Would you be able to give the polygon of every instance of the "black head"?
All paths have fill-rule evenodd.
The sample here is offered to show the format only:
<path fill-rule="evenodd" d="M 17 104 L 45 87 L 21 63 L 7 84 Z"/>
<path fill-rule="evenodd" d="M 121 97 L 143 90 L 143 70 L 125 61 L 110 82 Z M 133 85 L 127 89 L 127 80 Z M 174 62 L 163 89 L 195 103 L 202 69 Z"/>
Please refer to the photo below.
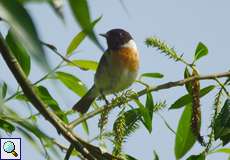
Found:
<path fill-rule="evenodd" d="M 106 38 L 108 46 L 108 48 L 112 50 L 116 50 L 120 48 L 121 46 L 125 44 L 130 40 L 132 39 L 132 36 L 126 31 L 122 29 L 113 29 L 109 31 L 105 34 L 99 34 L 102 36 Z"/>

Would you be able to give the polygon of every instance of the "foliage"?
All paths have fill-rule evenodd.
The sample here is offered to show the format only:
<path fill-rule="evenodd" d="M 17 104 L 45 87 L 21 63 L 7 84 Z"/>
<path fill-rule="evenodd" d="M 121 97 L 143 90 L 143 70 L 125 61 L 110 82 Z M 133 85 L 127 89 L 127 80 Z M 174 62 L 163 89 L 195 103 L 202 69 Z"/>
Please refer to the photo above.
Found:
<path fill-rule="evenodd" d="M 31 17 L 22 4 L 21 4 L 17 1 L 12 1 L 2 0 L 4 1 L 0 1 L 0 14 L 1 18 L 5 20 L 9 23 L 12 28 L 12 34 L 14 34 L 20 41 L 23 45 L 40 64 L 47 66 L 47 62 L 45 58 L 44 53 L 45 53 L 39 41 L 38 33 L 37 32 Z"/>
<path fill-rule="evenodd" d="M 183 157 L 192 147 L 196 141 L 196 139 L 192 132 L 191 124 L 192 116 L 192 108 L 191 104 L 188 104 L 184 109 L 184 110 L 181 117 L 179 121 L 179 123 L 176 134 L 175 145 L 175 155 L 177 159 L 179 159 Z"/>
<path fill-rule="evenodd" d="M 102 16 L 92 21 L 90 13 L 90 8 L 87 0 L 68 0 L 68 3 L 75 19 L 82 29 L 73 37 L 64 54 L 60 53 L 57 47 L 51 44 L 47 44 L 40 39 L 40 35 L 34 24 L 36 23 L 26 8 L 26 4 L 35 2 L 48 4 L 60 19 L 65 23 L 65 17 L 62 11 L 63 5 L 63 0 L 17 0 L 13 1 L 5 0 L 0 0 L 0 18 L 9 25 L 9 29 L 4 41 L 7 45 L 7 49 L 12 53 L 15 59 L 14 63 L 18 63 L 26 78 L 30 78 L 30 74 L 36 72 L 31 66 L 36 61 L 47 73 L 42 77 L 31 85 L 38 97 L 57 118 L 59 123 L 66 127 L 68 134 L 72 132 L 74 127 L 81 124 L 88 139 L 92 131 L 89 128 L 87 120 L 101 113 L 99 122 L 93 121 L 94 124 L 98 123 L 100 131 L 95 138 L 84 143 L 80 140 L 82 144 L 90 148 L 94 141 L 98 142 L 100 148 L 104 148 L 112 142 L 113 148 L 112 155 L 121 159 L 136 160 L 132 155 L 128 155 L 123 148 L 124 144 L 128 141 L 130 136 L 143 126 L 150 135 L 154 130 L 154 117 L 160 115 L 163 120 L 165 125 L 175 134 L 175 142 L 174 149 L 176 160 L 186 156 L 187 160 L 204 160 L 209 154 L 220 153 L 230 154 L 230 149 L 225 146 L 230 143 L 230 104 L 229 93 L 230 77 L 225 76 L 227 80 L 223 84 L 219 80 L 220 77 L 213 75 L 201 78 L 196 64 L 202 58 L 208 55 L 208 48 L 201 42 L 198 43 L 195 49 L 194 55 L 191 62 L 184 59 L 183 54 L 178 54 L 177 51 L 159 38 L 155 37 L 150 37 L 145 40 L 146 46 L 156 48 L 162 53 L 177 62 L 185 65 L 184 72 L 184 77 L 185 81 L 170 82 L 162 85 L 151 86 L 144 81 L 147 79 L 164 79 L 164 74 L 152 71 L 140 74 L 140 78 L 136 80 L 146 88 L 136 93 L 130 90 L 121 94 L 116 96 L 112 101 L 104 106 L 98 104 L 94 101 L 94 109 L 89 113 L 85 115 L 79 115 L 71 110 L 64 110 L 64 107 L 60 105 L 59 99 L 56 99 L 46 83 L 40 84 L 44 81 L 51 83 L 55 80 L 60 82 L 67 89 L 73 92 L 80 98 L 86 94 L 87 88 L 80 75 L 76 75 L 71 71 L 76 68 L 85 71 L 91 71 L 95 72 L 98 66 L 98 62 L 94 60 L 73 58 L 72 57 L 87 36 L 98 47 L 102 50 L 104 50 L 96 37 L 95 28 L 103 18 Z M 21 89 L 22 87 L 17 88 L 8 85 L 7 82 L 0 81 L 0 136 L 3 136 L 14 133 L 18 133 L 25 137 L 34 147 L 38 152 L 42 154 L 48 159 L 63 159 L 60 152 L 64 151 L 68 153 L 66 157 L 72 156 L 76 156 L 83 160 L 80 148 L 67 147 L 57 142 L 46 130 L 40 129 L 42 128 L 38 122 L 44 114 L 39 112 L 34 111 L 30 97 L 26 97 Z M 201 136 L 200 129 L 202 125 L 200 107 L 209 107 L 200 105 L 201 98 L 218 89 L 218 95 L 209 101 L 214 101 L 214 111 L 212 119 L 210 121 L 210 133 L 208 133 L 208 141 L 206 144 Z M 174 103 L 169 106 L 165 105 L 167 100 L 157 101 L 153 92 L 163 89 L 168 89 L 180 85 L 184 85 L 186 92 L 177 99 Z M 164 117 L 157 113 L 168 106 L 170 112 L 174 109 L 183 109 L 176 132 L 172 128 Z M 47 59 L 43 47 L 47 47 L 53 51 L 61 60 L 59 64 L 52 69 Z M 23 108 L 29 115 L 22 115 L 14 111 L 14 107 L 18 107 L 17 105 L 12 105 L 11 101 L 16 101 L 17 104 L 22 101 Z M 190 151 L 197 141 L 200 142 L 204 148 L 198 155 L 191 155 Z M 199 81 L 205 79 L 211 79 L 217 82 L 204 87 Z M 110 113 L 114 110 L 117 105 L 120 113 L 115 112 L 116 116 L 115 120 L 110 120 Z M 219 147 L 212 149 L 213 144 L 219 141 L 226 147 L 224 148 Z M 154 151 L 152 159 L 158 160 L 160 159 L 156 151 Z M 108 123 L 114 125 L 110 131 L 106 126 Z M 92 152 L 90 154 L 99 154 L 99 150 Z M 62 94 L 63 97 L 68 98 L 68 94 Z M 220 104 L 223 98 L 225 101 L 224 105 Z M 144 95 L 146 99 L 139 98 Z M 76 119 L 72 121 L 73 115 Z M 0 46 L 0 51 L 2 51 L 2 46 Z M 58 90 L 56 86 L 54 91 Z M 54 153 L 51 156 L 50 151 Z M 59 130 L 56 131 L 60 134 Z"/>
<path fill-rule="evenodd" d="M 215 120 L 214 125 L 214 131 L 215 139 L 220 139 L 222 141 L 223 145 L 225 145 L 230 142 L 230 99 L 228 98 L 225 102 L 224 106 L 222 107 L 221 111 Z"/>

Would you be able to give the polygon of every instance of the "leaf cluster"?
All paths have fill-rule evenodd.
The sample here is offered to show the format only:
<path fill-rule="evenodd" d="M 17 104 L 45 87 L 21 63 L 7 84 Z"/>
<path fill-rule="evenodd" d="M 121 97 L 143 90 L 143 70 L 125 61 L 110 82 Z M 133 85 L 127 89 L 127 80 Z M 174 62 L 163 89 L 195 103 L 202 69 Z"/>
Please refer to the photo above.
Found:
<path fill-rule="evenodd" d="M 40 84 L 44 81 L 52 83 L 52 81 L 58 81 L 67 89 L 71 91 L 80 98 L 85 95 L 88 89 L 82 79 L 67 70 L 72 68 L 83 71 L 90 71 L 95 72 L 98 66 L 98 62 L 93 60 L 73 58 L 73 55 L 88 36 L 95 45 L 102 50 L 104 50 L 97 38 L 94 29 L 102 17 L 92 20 L 89 6 L 87 0 L 67 0 L 75 20 L 81 28 L 67 46 L 66 53 L 59 53 L 57 47 L 42 41 L 34 24 L 34 20 L 26 9 L 25 4 L 35 2 L 34 0 L 17 0 L 13 1 L 5 0 L 0 0 L 0 16 L 2 20 L 9 24 L 10 28 L 4 40 L 24 73 L 28 78 L 33 71 L 31 66 L 34 59 L 47 73 L 44 76 L 34 82 L 32 86 L 41 100 L 48 106 L 48 109 L 58 116 L 60 122 L 65 124 L 70 130 L 73 123 L 71 115 L 77 117 L 76 121 L 80 123 L 87 137 L 90 136 L 91 131 L 86 120 L 102 112 L 101 117 L 101 131 L 96 137 L 89 141 L 88 145 L 96 141 L 100 144 L 107 144 L 107 140 L 112 141 L 113 146 L 113 155 L 123 159 L 136 160 L 132 155 L 127 155 L 123 150 L 123 146 L 137 129 L 144 127 L 150 135 L 153 131 L 154 116 L 161 115 L 156 113 L 162 109 L 168 107 L 170 111 L 173 109 L 183 109 L 176 132 L 162 115 L 161 117 L 167 127 L 175 134 L 175 141 L 174 150 L 176 159 L 181 159 L 191 150 L 195 143 L 201 137 L 200 128 L 202 125 L 202 119 L 200 111 L 200 104 L 201 98 L 213 91 L 219 89 L 218 96 L 213 98 L 214 104 L 214 114 L 210 123 L 211 131 L 208 135 L 208 143 L 204 145 L 204 151 L 197 155 L 189 155 L 186 160 L 204 160 L 208 155 L 220 152 L 230 154 L 230 148 L 213 148 L 214 142 L 219 141 L 226 146 L 230 141 L 230 102 L 228 90 L 230 83 L 230 78 L 229 76 L 223 84 L 215 77 L 211 79 L 218 83 L 207 86 L 200 85 L 200 81 L 196 79 L 185 84 L 186 93 L 169 106 L 166 105 L 166 101 L 157 101 L 149 89 L 150 85 L 145 82 L 146 78 L 150 78 L 152 80 L 164 78 L 163 73 L 153 72 L 142 73 L 137 81 L 139 83 L 145 87 L 145 99 L 140 99 L 137 92 L 130 96 L 119 96 L 109 104 L 107 112 L 96 102 L 93 104 L 94 110 L 86 115 L 79 115 L 70 110 L 65 110 L 65 106 L 60 106 L 59 100 L 54 97 L 47 86 Z M 0 81 L 0 122 L 1 136 L 15 132 L 19 133 L 23 136 L 42 154 L 48 159 L 52 157 L 49 153 L 51 150 L 56 159 L 61 159 L 60 151 L 64 151 L 68 153 L 66 157 L 73 156 L 77 156 L 83 159 L 81 154 L 78 151 L 59 143 L 47 133 L 41 129 L 37 122 L 41 114 L 34 111 L 29 99 L 25 96 L 20 88 L 16 89 L 5 82 Z M 198 68 L 195 67 L 199 59 L 208 55 L 208 49 L 201 41 L 197 45 L 191 63 L 184 59 L 182 54 L 178 54 L 174 48 L 170 47 L 167 43 L 156 37 L 150 37 L 145 40 L 146 46 L 156 48 L 162 53 L 177 62 L 185 64 L 184 73 L 184 78 L 186 79 L 194 75 L 199 76 Z M 65 23 L 65 16 L 62 11 L 63 5 L 63 0 L 36 0 L 37 3 L 44 3 L 50 6 L 61 20 Z M 28 110 L 31 114 L 27 117 L 22 116 L 14 111 L 8 102 L 16 99 L 17 103 L 22 102 L 28 106 Z M 62 60 L 53 68 L 51 68 L 47 59 L 44 47 L 47 47 Z M 109 112 L 116 107 L 109 107 L 113 103 L 120 104 L 120 112 L 116 115 L 116 119 L 110 122 Z M 107 130 L 106 125 L 108 123 L 114 124 L 112 130 Z M 160 158 L 154 150 L 153 157 L 156 160 Z M 225 100 L 224 106 L 220 104 L 221 99 Z M 132 102 L 127 101 L 131 97 Z M 64 93 L 63 96 L 69 96 Z"/>

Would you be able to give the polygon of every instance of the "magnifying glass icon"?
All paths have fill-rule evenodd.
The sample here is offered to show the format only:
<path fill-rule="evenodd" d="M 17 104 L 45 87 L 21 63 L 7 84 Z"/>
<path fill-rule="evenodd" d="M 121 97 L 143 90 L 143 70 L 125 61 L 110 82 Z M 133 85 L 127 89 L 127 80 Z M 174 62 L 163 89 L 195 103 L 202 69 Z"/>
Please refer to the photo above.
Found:
<path fill-rule="evenodd" d="M 3 148 L 5 152 L 10 153 L 15 157 L 19 156 L 18 155 L 15 150 L 15 146 L 13 142 L 11 141 L 7 141 L 3 144 Z"/>

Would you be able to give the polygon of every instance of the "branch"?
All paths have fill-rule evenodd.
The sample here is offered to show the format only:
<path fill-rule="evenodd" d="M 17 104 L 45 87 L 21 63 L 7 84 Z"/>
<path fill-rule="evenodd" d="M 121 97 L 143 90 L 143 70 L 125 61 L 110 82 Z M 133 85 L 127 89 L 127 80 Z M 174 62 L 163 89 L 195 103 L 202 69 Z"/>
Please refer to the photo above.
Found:
<path fill-rule="evenodd" d="M 130 101 L 135 98 L 142 96 L 149 92 L 159 91 L 160 90 L 167 89 L 175 87 L 182 86 L 185 84 L 195 80 L 214 80 L 217 78 L 230 77 L 230 71 L 227 72 L 210 74 L 208 75 L 194 76 L 184 79 L 172 82 L 168 82 L 157 86 L 151 87 L 149 87 L 138 92 L 138 93 L 127 96 L 126 100 L 121 102 L 122 101 L 118 101 L 114 103 L 112 103 L 108 105 L 104 105 L 104 106 L 99 108 L 94 111 L 90 112 L 71 122 L 68 127 L 71 129 L 73 128 L 82 122 L 93 117 L 98 114 L 102 112 L 107 108 L 109 107 L 113 108 L 117 106 L 121 106 L 121 105 Z"/>
<path fill-rule="evenodd" d="M 21 67 L 12 53 L 6 44 L 3 38 L 1 32 L 0 34 L 0 51 L 2 56 L 8 67 L 21 87 L 25 95 L 30 101 L 37 110 L 42 114 L 44 118 L 50 122 L 57 130 L 59 132 L 72 144 L 73 144 L 76 150 L 80 152 L 83 156 L 89 160 L 102 159 L 107 159 L 109 160 L 114 159 L 118 159 L 120 158 L 113 157 L 111 154 L 107 153 L 102 153 L 102 152 L 99 148 L 88 143 L 83 140 L 67 128 L 66 124 L 65 124 L 52 112 L 48 110 L 48 106 L 37 96 L 32 85 L 32 84 L 27 78 Z"/>

